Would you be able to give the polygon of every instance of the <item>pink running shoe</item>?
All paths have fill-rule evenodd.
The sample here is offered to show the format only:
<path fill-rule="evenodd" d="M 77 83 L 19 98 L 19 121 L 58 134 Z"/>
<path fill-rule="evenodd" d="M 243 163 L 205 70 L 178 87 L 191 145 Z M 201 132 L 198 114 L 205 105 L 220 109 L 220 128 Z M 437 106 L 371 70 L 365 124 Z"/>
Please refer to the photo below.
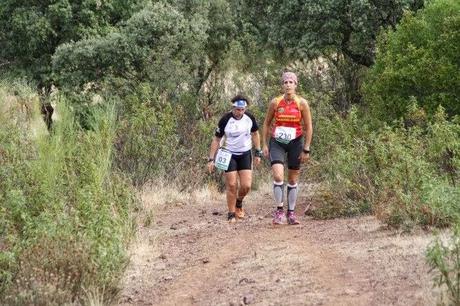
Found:
<path fill-rule="evenodd" d="M 288 224 L 293 225 L 297 225 L 301 223 L 296 219 L 295 213 L 292 211 L 288 211 L 287 216 L 287 220 Z"/>
<path fill-rule="evenodd" d="M 273 224 L 278 225 L 283 224 L 284 215 L 284 211 L 283 210 L 279 210 L 277 209 L 274 213 Z"/>

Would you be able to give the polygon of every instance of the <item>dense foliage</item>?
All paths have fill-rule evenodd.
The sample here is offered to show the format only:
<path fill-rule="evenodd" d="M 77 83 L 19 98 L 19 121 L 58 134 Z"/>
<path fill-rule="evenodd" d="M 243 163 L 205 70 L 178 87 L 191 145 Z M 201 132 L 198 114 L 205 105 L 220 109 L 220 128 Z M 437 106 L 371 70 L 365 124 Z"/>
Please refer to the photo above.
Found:
<path fill-rule="evenodd" d="M 377 50 L 378 54 L 376 63 L 370 71 L 366 86 L 366 101 L 376 118 L 390 122 L 403 116 L 411 102 L 411 97 L 415 98 L 417 102 L 430 116 L 435 113 L 439 105 L 443 106 L 449 116 L 460 115 L 460 54 L 460 2 L 453 0 L 438 0 L 429 4 L 426 9 L 416 14 L 407 14 L 395 31 L 388 31 L 380 36 Z"/>
<path fill-rule="evenodd" d="M 37 128 L 29 125 L 37 115 L 38 100 L 36 94 L 25 95 L 16 89 L 18 95 L 13 95 L 9 88 L 0 87 L 0 98 L 3 110 L 0 114 L 0 278 L 0 304 L 37 305 L 49 304 L 60 305 L 71 302 L 84 303 L 85 294 L 106 287 L 109 291 L 105 298 L 111 298 L 110 290 L 116 287 L 126 262 L 125 246 L 129 241 L 132 234 L 131 212 L 135 204 L 131 189 L 119 173 L 112 171 L 111 164 L 114 136 L 114 112 L 108 108 L 93 114 L 91 132 L 82 130 L 73 118 L 73 114 L 66 109 L 64 101 L 59 100 L 61 121 L 55 124 L 52 135 L 32 133 Z"/>
<path fill-rule="evenodd" d="M 135 14 L 118 29 L 103 37 L 94 37 L 73 43 L 62 44 L 54 56 L 53 63 L 57 76 L 58 83 L 65 87 L 72 87 L 81 88 L 89 82 L 99 85 L 103 82 L 121 78 L 134 83 L 142 81 L 154 83 L 159 92 L 167 91 L 172 96 L 179 86 L 193 86 L 194 78 L 193 72 L 198 68 L 202 54 L 203 46 L 206 42 L 207 19 L 196 19 L 193 28 L 188 19 L 179 10 L 165 2 L 159 2 L 148 6 Z"/>
<path fill-rule="evenodd" d="M 295 58 L 312 58 L 322 55 L 330 55 L 336 53 L 341 53 L 352 59 L 355 63 L 369 67 L 374 61 L 374 44 L 377 33 L 383 27 L 395 27 L 402 15 L 404 10 L 417 10 L 423 6 L 423 1 L 414 0 L 394 1 L 360 1 L 356 0 L 348 1 L 326 0 L 328 1 L 286 1 L 282 2 L 264 1 L 247 1 L 248 5 L 257 8 L 252 10 L 251 18 L 255 21 L 257 28 L 262 28 L 272 46 L 279 49 Z M 266 14 L 259 13 L 264 10 Z"/>
<path fill-rule="evenodd" d="M 456 153 L 460 151 L 460 122 L 447 120 L 443 109 L 439 109 L 433 121 L 427 121 L 426 116 L 414 103 L 404 119 L 413 121 L 414 125 L 406 128 L 402 122 L 397 127 L 386 126 L 375 131 L 354 109 L 345 120 L 335 116 L 331 118 L 319 118 L 317 132 L 324 136 L 317 141 L 321 163 L 317 171 L 326 183 L 317 195 L 322 204 L 314 214 L 318 217 L 328 217 L 340 215 L 352 215 L 371 212 L 387 224 L 408 229 L 416 225 L 431 226 L 444 226 L 456 223 L 460 216 L 460 208 L 458 204 L 460 193 L 458 187 L 460 176 L 460 156 Z"/>
<path fill-rule="evenodd" d="M 132 0 L 99 1 L 93 0 L 71 1 L 66 0 L 52 1 L 23 1 L 1 0 L 0 5 L 0 61 L 0 66 L 21 71 L 32 77 L 39 85 L 48 87 L 52 84 L 51 67 L 51 57 L 58 46 L 64 43 L 107 34 L 120 22 L 127 19 L 141 1 Z"/>

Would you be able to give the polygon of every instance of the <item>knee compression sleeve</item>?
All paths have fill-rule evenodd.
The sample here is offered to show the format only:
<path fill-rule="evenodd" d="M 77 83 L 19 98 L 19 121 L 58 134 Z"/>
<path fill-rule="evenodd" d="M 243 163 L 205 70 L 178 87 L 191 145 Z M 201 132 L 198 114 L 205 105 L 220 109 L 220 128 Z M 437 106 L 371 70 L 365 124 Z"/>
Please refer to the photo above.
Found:
<path fill-rule="evenodd" d="M 291 185 L 292 184 L 288 184 L 287 187 L 287 196 L 288 210 L 293 211 L 295 210 L 295 208 L 297 197 L 298 192 L 297 188 L 297 184 Z"/>

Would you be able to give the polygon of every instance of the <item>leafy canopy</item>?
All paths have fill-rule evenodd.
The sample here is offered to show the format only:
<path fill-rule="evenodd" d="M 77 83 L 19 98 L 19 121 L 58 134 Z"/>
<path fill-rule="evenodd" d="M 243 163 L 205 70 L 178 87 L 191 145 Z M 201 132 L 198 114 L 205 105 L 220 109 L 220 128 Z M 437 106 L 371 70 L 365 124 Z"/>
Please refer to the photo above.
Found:
<path fill-rule="evenodd" d="M 303 58 L 313 58 L 318 56 L 339 53 L 348 57 L 358 64 L 371 67 L 374 61 L 374 45 L 377 34 L 382 27 L 395 27 L 402 16 L 404 10 L 417 10 L 423 6 L 423 1 L 417 0 L 388 1 L 366 0 L 331 0 L 317 1 L 313 0 L 299 1 L 276 1 L 262 0 L 258 1 L 245 1 L 248 14 L 252 21 L 255 36 L 267 36 L 266 40 L 271 46 L 294 59 Z"/>
<path fill-rule="evenodd" d="M 407 14 L 395 31 L 390 30 L 379 37 L 378 44 L 377 61 L 370 71 L 364 92 L 370 107 L 380 119 L 389 121 L 402 117 L 413 99 L 430 115 L 434 114 L 439 105 L 443 106 L 447 114 L 451 116 L 460 114 L 460 73 L 460 2 L 455 0 L 437 0 L 428 4 L 426 9 L 420 11 L 416 14 Z"/>
<path fill-rule="evenodd" d="M 50 0 L 40 1 L 36 0 L 24 1 L 2 0 L 0 7 L 0 46 L 0 68 L 13 69 L 32 77 L 35 81 L 48 86 L 51 82 L 51 57 L 58 46 L 64 43 L 107 34 L 119 22 L 128 18 L 142 0 L 114 0 L 110 1 L 100 0 L 80 0 L 76 1 L 64 0 Z"/>

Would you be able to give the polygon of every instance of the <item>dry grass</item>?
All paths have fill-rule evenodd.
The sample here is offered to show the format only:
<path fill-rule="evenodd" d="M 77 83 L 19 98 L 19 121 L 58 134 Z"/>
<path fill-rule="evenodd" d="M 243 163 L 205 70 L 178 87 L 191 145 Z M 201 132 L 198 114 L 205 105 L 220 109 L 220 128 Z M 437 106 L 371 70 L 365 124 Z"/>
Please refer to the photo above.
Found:
<path fill-rule="evenodd" d="M 140 195 L 144 211 L 148 211 L 159 207 L 162 205 L 167 205 L 171 204 L 178 205 L 185 205 L 190 202 L 214 200 L 220 196 L 220 194 L 215 186 L 211 185 L 202 187 L 191 192 L 179 192 L 179 186 L 174 186 L 163 181 L 147 184 L 146 184 L 142 190 Z"/>
<path fill-rule="evenodd" d="M 150 226 L 154 218 L 155 212 L 165 206 L 171 205 L 178 206 L 184 206 L 198 202 L 207 202 L 222 198 L 225 195 L 219 192 L 217 186 L 210 184 L 201 188 L 188 192 L 180 192 L 180 186 L 176 186 L 163 180 L 156 181 L 158 182 L 146 184 L 143 189 L 138 193 L 141 200 L 141 205 L 138 216 L 138 223 L 144 226 Z"/>
<path fill-rule="evenodd" d="M 143 224 L 145 226 L 150 226 L 154 218 L 155 213 L 158 209 L 162 209 L 165 205 L 182 206 L 192 205 L 194 203 L 208 203 L 217 201 L 220 202 L 225 203 L 225 191 L 220 193 L 219 188 L 216 184 L 208 184 L 198 189 L 196 189 L 190 192 L 180 192 L 181 186 L 174 185 L 162 180 L 154 183 L 146 184 L 139 194 L 142 203 L 139 212 L 139 224 Z M 257 182 L 253 182 L 253 188 L 248 195 L 248 197 L 255 198 L 259 198 L 268 193 L 271 195 L 272 187 L 272 180 L 267 176 L 257 178 Z"/>

